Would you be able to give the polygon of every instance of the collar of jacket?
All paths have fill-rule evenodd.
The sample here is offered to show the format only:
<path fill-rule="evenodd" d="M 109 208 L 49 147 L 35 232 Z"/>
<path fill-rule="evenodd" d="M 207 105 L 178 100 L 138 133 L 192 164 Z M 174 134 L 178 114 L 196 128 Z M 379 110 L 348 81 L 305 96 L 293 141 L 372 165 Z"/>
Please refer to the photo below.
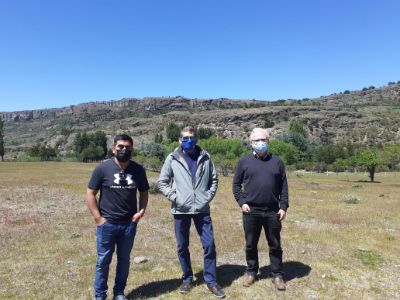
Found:
<path fill-rule="evenodd" d="M 182 147 L 179 146 L 173 151 L 172 156 L 173 158 L 178 160 L 182 159 L 184 160 Z M 196 147 L 196 151 L 199 151 L 199 156 L 197 160 L 199 163 L 204 156 L 208 156 L 208 154 L 205 150 L 201 149 L 197 144 Z"/>

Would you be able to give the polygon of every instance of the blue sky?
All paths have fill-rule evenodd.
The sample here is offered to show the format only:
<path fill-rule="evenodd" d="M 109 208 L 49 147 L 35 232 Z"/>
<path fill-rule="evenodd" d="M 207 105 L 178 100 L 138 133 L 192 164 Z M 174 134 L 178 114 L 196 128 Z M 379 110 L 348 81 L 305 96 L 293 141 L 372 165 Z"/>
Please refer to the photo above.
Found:
<path fill-rule="evenodd" d="M 272 100 L 294 98 L 316 97 L 346 90 L 355 90 L 372 85 L 379 87 L 400 79 L 400 0 L 288 0 L 284 1 L 252 0 L 27 0 L 0 0 L 0 111 L 12 111 L 66 106 L 91 101 L 116 100 L 125 97 L 166 96 L 184 96 L 192 98 L 226 98 Z"/>

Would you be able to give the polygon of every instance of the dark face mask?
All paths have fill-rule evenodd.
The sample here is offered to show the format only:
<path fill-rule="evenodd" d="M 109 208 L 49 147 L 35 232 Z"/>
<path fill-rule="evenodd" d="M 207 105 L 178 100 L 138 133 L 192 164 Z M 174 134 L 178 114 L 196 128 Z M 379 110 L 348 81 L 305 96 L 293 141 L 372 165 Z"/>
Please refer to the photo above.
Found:
<path fill-rule="evenodd" d="M 126 162 L 129 161 L 132 155 L 132 151 L 127 149 L 120 149 L 116 151 L 116 155 L 115 155 L 118 161 L 122 162 Z"/>

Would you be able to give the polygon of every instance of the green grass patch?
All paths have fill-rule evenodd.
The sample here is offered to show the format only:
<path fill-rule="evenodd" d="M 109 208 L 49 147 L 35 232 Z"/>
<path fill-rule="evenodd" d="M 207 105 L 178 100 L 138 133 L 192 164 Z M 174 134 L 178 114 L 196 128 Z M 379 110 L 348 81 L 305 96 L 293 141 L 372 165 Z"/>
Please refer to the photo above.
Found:
<path fill-rule="evenodd" d="M 378 266 L 379 264 L 383 262 L 383 260 L 380 255 L 376 253 L 371 250 L 363 249 L 357 249 L 355 253 L 355 256 L 359 259 L 360 259 L 363 265 L 374 268 Z"/>

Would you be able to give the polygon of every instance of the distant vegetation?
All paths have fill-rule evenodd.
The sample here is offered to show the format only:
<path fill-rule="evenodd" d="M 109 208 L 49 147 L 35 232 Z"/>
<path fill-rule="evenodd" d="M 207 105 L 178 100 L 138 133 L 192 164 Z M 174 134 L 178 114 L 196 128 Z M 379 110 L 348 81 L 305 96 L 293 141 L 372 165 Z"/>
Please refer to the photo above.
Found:
<path fill-rule="evenodd" d="M 371 147 L 352 144 L 315 144 L 308 139 L 307 134 L 300 122 L 291 121 L 289 125 L 289 132 L 269 141 L 269 152 L 280 157 L 290 169 L 302 169 L 319 172 L 329 171 L 341 171 L 358 169 L 367 171 L 371 181 L 374 181 L 375 172 L 379 170 L 395 171 L 400 169 L 400 145 L 378 145 Z M 212 155 L 213 160 L 219 172 L 224 175 L 232 173 L 239 159 L 252 152 L 248 140 L 217 138 L 211 128 L 203 127 L 197 129 L 200 146 Z M 182 127 L 171 121 L 166 128 L 166 138 L 160 133 L 155 134 L 152 142 L 145 144 L 139 149 L 135 149 L 134 159 L 149 169 L 159 171 L 166 156 L 179 146 L 178 139 Z M 111 149 L 107 149 L 107 141 L 106 134 L 102 131 L 97 131 L 93 133 L 78 133 L 75 137 L 73 153 L 68 155 L 69 158 L 74 157 L 76 161 L 89 162 L 98 161 L 112 156 Z M 64 159 L 55 149 L 48 146 L 36 144 L 27 151 L 27 155 L 20 160 L 31 161 L 38 160 L 43 161 Z"/>
<path fill-rule="evenodd" d="M 390 171 L 399 170 L 400 81 L 390 81 L 386 87 L 368 86 L 359 91 L 346 91 L 318 98 L 291 99 L 271 101 L 216 99 L 188 99 L 180 96 L 174 97 L 125 98 L 118 101 L 93 102 L 57 109 L 1 113 L 0 132 L 0 159 L 4 156 L 6 160 L 33 161 L 59 160 L 70 161 L 95 162 L 111 156 L 110 139 L 117 133 L 125 132 L 132 135 L 138 142 L 139 148 L 135 150 L 134 158 L 149 169 L 159 170 L 166 156 L 178 146 L 178 138 L 183 125 L 191 125 L 196 126 L 200 145 L 211 154 L 219 172 L 225 175 L 232 172 L 241 157 L 251 152 L 247 137 L 254 126 L 268 128 L 272 134 L 268 150 L 283 159 L 289 169 L 302 169 L 315 172 L 354 170 L 365 170 L 369 175 L 371 181 L 375 180 L 375 172 L 385 170 Z"/>

